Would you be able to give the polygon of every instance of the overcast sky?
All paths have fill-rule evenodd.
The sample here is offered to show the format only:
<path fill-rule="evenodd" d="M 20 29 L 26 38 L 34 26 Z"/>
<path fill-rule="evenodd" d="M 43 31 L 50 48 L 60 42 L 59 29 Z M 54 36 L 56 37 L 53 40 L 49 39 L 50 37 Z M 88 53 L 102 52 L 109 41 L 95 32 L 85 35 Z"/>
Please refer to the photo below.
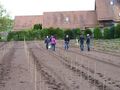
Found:
<path fill-rule="evenodd" d="M 11 15 L 13 19 L 15 17 L 13 16 L 24 15 L 40 15 L 44 12 L 55 11 L 71 11 L 86 10 L 94 10 L 95 6 L 95 0 L 0 0 L 0 2 L 4 7 L 10 15 L 10 17 Z"/>

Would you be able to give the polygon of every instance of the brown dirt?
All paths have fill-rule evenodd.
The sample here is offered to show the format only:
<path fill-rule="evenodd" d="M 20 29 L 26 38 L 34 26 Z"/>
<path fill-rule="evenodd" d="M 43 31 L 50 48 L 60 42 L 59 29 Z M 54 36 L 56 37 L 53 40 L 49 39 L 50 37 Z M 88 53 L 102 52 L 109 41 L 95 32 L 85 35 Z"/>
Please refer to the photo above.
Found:
<path fill-rule="evenodd" d="M 50 50 L 46 50 L 43 42 L 35 41 L 31 41 L 33 42 L 11 42 L 7 43 L 1 42 L 0 45 L 0 55 L 1 53 L 0 60 L 0 90 L 120 90 L 120 58 L 118 55 L 114 55 L 107 53 L 92 50 L 89 52 L 85 51 L 81 52 L 79 48 L 70 47 L 68 51 L 63 50 L 62 40 L 59 44 L 59 40 L 57 43 L 57 47 L 55 52 Z"/>

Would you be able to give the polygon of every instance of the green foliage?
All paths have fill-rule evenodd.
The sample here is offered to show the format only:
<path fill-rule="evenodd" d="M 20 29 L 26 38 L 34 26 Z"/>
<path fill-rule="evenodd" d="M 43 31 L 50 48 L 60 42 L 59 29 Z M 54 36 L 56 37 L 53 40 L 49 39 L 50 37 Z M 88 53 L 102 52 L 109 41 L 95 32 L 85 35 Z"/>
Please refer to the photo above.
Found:
<path fill-rule="evenodd" d="M 43 39 L 47 36 L 49 36 L 49 32 L 47 28 L 45 28 L 41 30 L 41 38 Z"/>
<path fill-rule="evenodd" d="M 101 39 L 102 37 L 102 33 L 99 27 L 95 27 L 93 32 L 94 34 L 94 38 L 97 39 Z"/>
<path fill-rule="evenodd" d="M 10 19 L 6 17 L 0 17 L 0 31 L 10 31 L 12 28 L 13 21 Z"/>
<path fill-rule="evenodd" d="M 54 35 L 56 38 L 57 34 L 57 30 L 55 28 L 51 27 L 49 28 L 48 29 L 48 34 L 50 35 Z"/>
<path fill-rule="evenodd" d="M 87 34 L 90 34 L 90 37 L 92 35 L 92 31 L 90 29 L 86 29 L 84 32 L 85 37 Z"/>
<path fill-rule="evenodd" d="M 42 24 L 35 24 L 33 28 L 35 30 L 41 30 L 42 28 Z"/>
<path fill-rule="evenodd" d="M 0 32 L 3 31 L 10 31 L 12 28 L 13 20 L 11 20 L 5 9 L 1 6 L 3 5 L 0 5 Z"/>
<path fill-rule="evenodd" d="M 74 38 L 74 34 L 73 34 L 72 30 L 68 29 L 64 31 L 64 36 L 67 35 L 69 35 L 70 39 L 73 39 Z"/>
<path fill-rule="evenodd" d="M 104 34 L 103 32 L 104 35 L 104 38 L 107 39 L 109 39 L 120 38 L 120 24 L 117 24 L 117 26 L 113 26 L 109 28 L 105 28 L 104 30 Z"/>
<path fill-rule="evenodd" d="M 24 30 L 24 31 L 10 32 L 9 32 L 7 40 L 9 41 L 12 40 L 19 41 L 23 41 L 25 37 L 25 40 L 29 40 L 27 41 L 31 40 L 40 39 L 41 38 L 40 35 L 40 31 L 32 30 Z"/>
<path fill-rule="evenodd" d="M 64 33 L 62 29 L 58 28 L 56 28 L 57 34 L 56 35 L 58 39 L 62 39 L 64 37 Z"/>
<path fill-rule="evenodd" d="M 110 39 L 114 39 L 115 37 L 115 26 L 112 26 L 110 29 Z"/>
<path fill-rule="evenodd" d="M 106 39 L 110 39 L 111 37 L 110 36 L 110 32 L 109 28 L 105 28 L 104 31 L 104 38 Z"/>
<path fill-rule="evenodd" d="M 2 17 L 6 15 L 6 11 L 0 3 L 0 17 Z"/>
<path fill-rule="evenodd" d="M 115 36 L 116 38 L 120 38 L 120 23 L 116 25 L 118 26 L 115 27 Z"/>
<path fill-rule="evenodd" d="M 64 38 L 63 37 L 64 33 L 62 29 L 58 28 L 54 28 L 50 27 L 51 28 L 44 28 L 41 32 L 41 37 L 42 39 L 46 37 L 46 36 L 50 36 L 53 35 L 58 39 Z"/>
<path fill-rule="evenodd" d="M 46 28 L 39 30 L 40 29 L 36 30 L 35 28 L 30 30 L 25 30 L 14 32 L 10 32 L 8 35 L 8 41 L 12 40 L 19 41 L 23 41 L 25 37 L 26 40 L 38 40 L 43 39 L 47 36 L 49 36 L 53 35 L 58 39 L 64 39 L 62 38 L 66 35 L 69 35 L 70 38 L 73 39 L 77 38 L 82 33 L 80 29 L 78 28 L 72 30 L 70 29 L 62 30 L 64 29 L 49 27 L 51 28 Z M 109 39 L 116 38 L 120 37 L 119 34 L 120 36 L 120 24 L 118 24 L 115 28 L 114 26 L 110 28 L 105 28 L 104 31 L 103 36 L 105 39 Z M 94 27 L 94 31 L 93 34 L 94 32 L 94 37 L 97 39 L 102 38 L 102 33 L 100 29 L 101 28 L 96 27 L 95 29 Z M 92 31 L 89 29 L 85 30 L 84 33 L 85 35 L 88 34 L 92 35 Z"/>
<path fill-rule="evenodd" d="M 74 37 L 74 39 L 80 37 L 78 36 L 82 33 L 81 32 L 80 28 L 77 28 L 72 30 Z"/>
<path fill-rule="evenodd" d="M 14 32 L 10 32 L 7 39 L 8 41 L 12 40 L 19 41 L 23 41 L 25 37 L 25 40 L 29 40 L 27 41 L 32 40 L 38 40 L 43 39 L 47 36 L 49 36 L 53 35 L 58 39 L 64 38 L 63 37 L 64 34 L 62 29 L 58 28 L 45 28 L 41 30 L 33 30 L 35 29 L 31 30 L 27 30 Z"/>

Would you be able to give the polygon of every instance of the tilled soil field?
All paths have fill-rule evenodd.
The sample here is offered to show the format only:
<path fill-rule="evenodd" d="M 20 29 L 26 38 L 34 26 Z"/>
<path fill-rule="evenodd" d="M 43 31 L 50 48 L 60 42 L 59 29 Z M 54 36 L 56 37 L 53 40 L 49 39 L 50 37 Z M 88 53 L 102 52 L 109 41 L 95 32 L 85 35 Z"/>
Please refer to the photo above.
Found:
<path fill-rule="evenodd" d="M 92 50 L 89 52 L 85 51 L 81 52 L 79 48 L 70 46 L 69 50 L 65 51 L 63 47 L 63 42 L 59 41 L 57 43 L 56 47 L 56 51 L 48 50 L 46 50 L 45 46 L 43 42 L 44 41 L 30 41 L 28 42 L 22 41 L 20 42 L 1 42 L 0 45 L 0 90 L 120 90 L 120 58 L 119 54 L 114 54 L 107 52 L 108 53 L 98 50 Z"/>

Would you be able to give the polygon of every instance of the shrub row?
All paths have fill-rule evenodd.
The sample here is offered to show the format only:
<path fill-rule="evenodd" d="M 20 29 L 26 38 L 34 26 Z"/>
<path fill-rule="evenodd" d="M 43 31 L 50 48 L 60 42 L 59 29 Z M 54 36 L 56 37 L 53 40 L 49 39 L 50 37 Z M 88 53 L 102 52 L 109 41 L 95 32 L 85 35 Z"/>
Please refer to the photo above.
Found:
<path fill-rule="evenodd" d="M 29 30 L 25 30 L 14 32 L 10 32 L 8 35 L 7 39 L 8 41 L 12 40 L 19 41 L 23 41 L 24 39 L 29 40 L 38 40 L 43 39 L 47 36 L 49 36 L 53 35 L 58 39 L 63 39 L 65 35 L 69 35 L 71 39 L 73 39 L 78 38 L 81 33 L 85 35 L 86 37 L 86 34 L 90 34 L 91 36 L 93 35 L 95 39 L 109 39 L 120 38 L 120 24 L 118 24 L 115 26 L 113 26 L 109 28 L 100 29 L 99 27 L 95 27 L 92 33 L 91 29 L 87 29 L 83 32 L 78 28 L 74 29 L 70 30 L 72 29 L 68 29 L 64 30 L 59 28 L 43 28 L 43 30 L 41 24 L 37 24 L 39 25 L 35 25 L 33 29 Z"/>
<path fill-rule="evenodd" d="M 19 41 L 23 41 L 24 39 L 29 40 L 40 39 L 40 31 L 34 30 L 27 30 L 29 31 L 25 30 L 27 31 L 21 31 L 13 32 L 9 32 L 7 39 L 8 41 L 12 40 Z"/>
<path fill-rule="evenodd" d="M 118 24 L 115 26 L 107 27 L 102 30 L 98 27 L 94 28 L 93 34 L 94 32 L 94 38 L 99 39 L 103 38 L 104 39 L 109 39 L 120 38 L 120 24 Z"/>
<path fill-rule="evenodd" d="M 37 29 L 25 30 L 14 32 L 9 32 L 7 39 L 9 41 L 13 40 L 16 41 L 23 41 L 25 39 L 29 41 L 30 40 L 38 40 L 43 39 L 47 36 L 49 36 L 53 35 L 58 39 L 63 39 L 65 35 L 69 35 L 71 39 L 78 37 L 80 33 L 81 32 L 79 28 L 71 30 L 69 29 L 64 30 L 59 28 L 54 28 L 50 27 L 52 28 Z"/>

